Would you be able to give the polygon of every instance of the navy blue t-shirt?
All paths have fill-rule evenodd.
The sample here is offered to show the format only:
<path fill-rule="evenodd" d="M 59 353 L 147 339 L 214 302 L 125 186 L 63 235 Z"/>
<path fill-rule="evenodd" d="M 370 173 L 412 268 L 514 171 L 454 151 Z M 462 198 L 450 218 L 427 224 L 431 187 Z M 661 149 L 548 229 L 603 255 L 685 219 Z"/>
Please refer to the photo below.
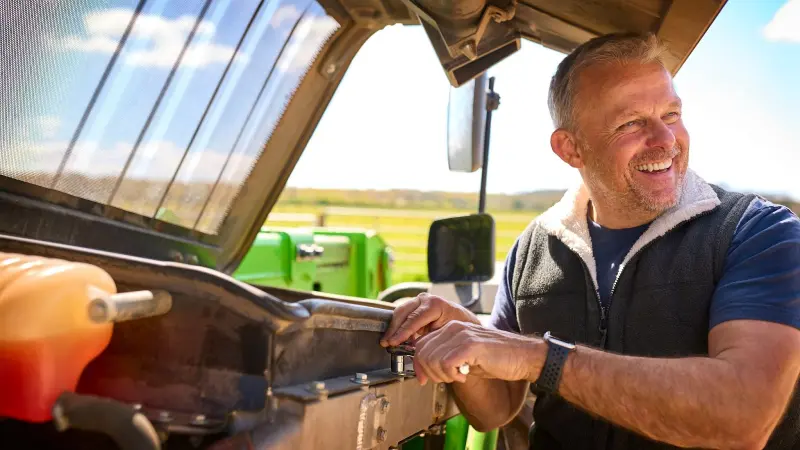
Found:
<path fill-rule="evenodd" d="M 623 229 L 612 229 L 606 228 L 587 218 L 595 262 L 597 267 L 599 296 L 603 306 L 607 307 L 608 301 L 612 287 L 621 264 L 627 254 L 641 235 L 647 230 L 649 223 L 638 227 Z"/>
<path fill-rule="evenodd" d="M 738 223 L 724 264 L 723 275 L 715 291 L 711 302 L 709 330 L 718 324 L 729 320 L 744 319 L 771 321 L 800 328 L 800 220 L 789 208 L 759 199 L 751 204 Z M 590 220 L 589 227 L 597 266 L 598 282 L 601 298 L 607 298 L 621 262 L 629 250 L 647 226 L 623 230 L 612 230 L 601 227 Z M 519 332 L 515 306 L 510 292 L 518 243 L 514 243 L 507 257 L 490 320 L 491 325 L 502 330 Z"/>

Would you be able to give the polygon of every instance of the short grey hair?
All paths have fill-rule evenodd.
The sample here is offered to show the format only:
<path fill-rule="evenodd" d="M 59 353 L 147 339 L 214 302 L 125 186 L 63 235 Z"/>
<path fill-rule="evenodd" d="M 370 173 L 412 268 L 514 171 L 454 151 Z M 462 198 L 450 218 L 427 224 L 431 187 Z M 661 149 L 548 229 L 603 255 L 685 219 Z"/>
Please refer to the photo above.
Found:
<path fill-rule="evenodd" d="M 618 33 L 604 35 L 590 40 L 577 47 L 566 57 L 559 64 L 550 84 L 548 100 L 548 104 L 553 122 L 556 128 L 563 128 L 574 131 L 575 119 L 574 102 L 578 77 L 581 71 L 594 64 L 605 63 L 627 63 L 632 62 L 645 64 L 655 62 L 664 66 L 663 57 L 667 50 L 663 43 L 652 33 L 645 34 L 631 33 Z"/>

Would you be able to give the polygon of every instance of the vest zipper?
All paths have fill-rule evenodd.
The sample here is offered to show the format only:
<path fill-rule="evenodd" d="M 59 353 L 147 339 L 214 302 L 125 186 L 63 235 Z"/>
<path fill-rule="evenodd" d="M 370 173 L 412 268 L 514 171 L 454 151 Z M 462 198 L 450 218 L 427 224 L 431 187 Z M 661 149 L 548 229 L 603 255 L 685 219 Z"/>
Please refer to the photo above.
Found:
<path fill-rule="evenodd" d="M 591 281 L 592 285 L 594 296 L 598 306 L 600 314 L 600 325 L 598 326 L 598 330 L 601 334 L 600 341 L 600 347 L 603 348 L 605 347 L 607 332 L 607 312 L 602 303 L 600 297 L 598 289 L 594 285 L 594 280 Z M 580 260 L 583 267 L 585 275 L 589 276 L 589 271 L 588 267 L 581 257 L 577 258 Z"/>
<path fill-rule="evenodd" d="M 646 249 L 680 226 L 687 222 L 709 214 L 717 209 L 715 207 L 714 209 L 703 212 L 677 224 L 667 231 L 661 236 L 652 240 L 643 246 L 626 261 L 623 261 L 616 276 L 610 292 L 606 308 L 603 308 L 601 303 L 601 327 L 600 325 L 602 347 L 605 347 L 608 325 L 608 319 L 610 308 L 612 304 L 616 287 L 619 280 L 622 276 L 623 272 L 630 262 Z M 599 293 L 597 297 L 599 302 Z"/>

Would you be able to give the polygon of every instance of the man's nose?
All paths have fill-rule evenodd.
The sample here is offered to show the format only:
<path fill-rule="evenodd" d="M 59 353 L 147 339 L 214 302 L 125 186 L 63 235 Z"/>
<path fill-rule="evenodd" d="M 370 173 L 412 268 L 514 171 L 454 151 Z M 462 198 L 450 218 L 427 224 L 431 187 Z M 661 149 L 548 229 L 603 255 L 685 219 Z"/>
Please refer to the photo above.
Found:
<path fill-rule="evenodd" d="M 675 136 L 670 127 L 660 119 L 659 120 L 649 121 L 649 135 L 647 145 L 649 147 L 659 147 L 665 149 L 671 149 L 675 146 L 676 140 Z"/>

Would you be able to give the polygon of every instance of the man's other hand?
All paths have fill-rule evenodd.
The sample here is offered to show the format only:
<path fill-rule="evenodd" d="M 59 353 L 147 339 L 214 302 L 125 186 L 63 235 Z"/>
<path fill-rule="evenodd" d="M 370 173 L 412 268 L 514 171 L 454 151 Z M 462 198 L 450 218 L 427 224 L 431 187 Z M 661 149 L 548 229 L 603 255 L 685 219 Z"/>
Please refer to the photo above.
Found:
<path fill-rule="evenodd" d="M 428 334 L 417 341 L 414 362 L 416 375 L 421 384 L 425 384 L 429 379 L 433 382 L 465 382 L 468 376 L 459 372 L 458 367 L 464 364 L 470 365 L 470 375 L 507 381 L 530 380 L 538 376 L 546 354 L 546 344 L 539 339 L 528 337 L 467 322 L 451 321 L 437 331 Z"/>
<path fill-rule="evenodd" d="M 425 293 L 421 293 L 415 298 L 402 304 L 395 309 L 389 326 L 380 343 L 383 347 L 398 345 L 412 338 L 417 338 L 439 329 L 454 320 L 478 324 L 480 323 L 477 317 L 471 312 L 462 306 L 448 301 L 440 297 Z"/>

